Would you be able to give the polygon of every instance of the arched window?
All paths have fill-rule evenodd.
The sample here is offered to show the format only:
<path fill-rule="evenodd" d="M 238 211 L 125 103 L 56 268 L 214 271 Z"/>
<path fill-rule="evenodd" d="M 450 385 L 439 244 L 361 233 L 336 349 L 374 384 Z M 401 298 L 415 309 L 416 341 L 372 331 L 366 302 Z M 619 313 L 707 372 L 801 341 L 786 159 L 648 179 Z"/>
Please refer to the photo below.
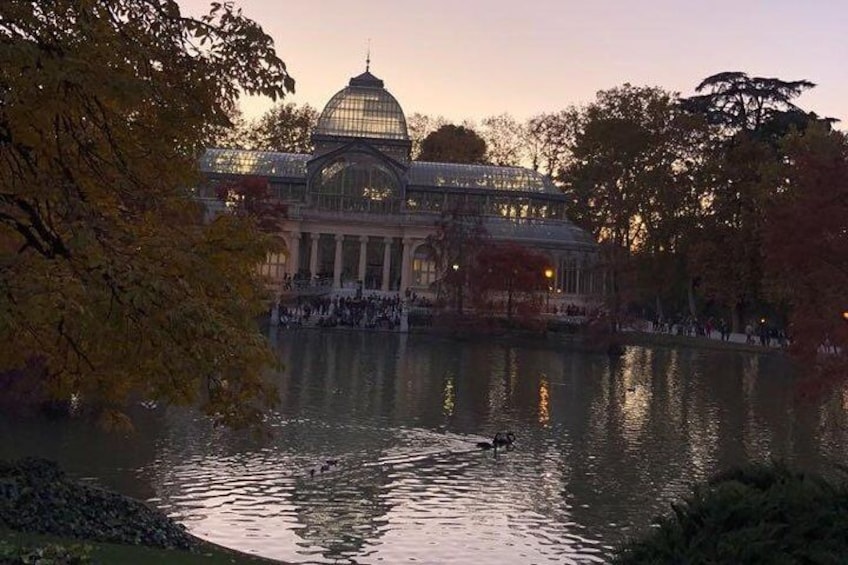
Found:
<path fill-rule="evenodd" d="M 391 213 L 397 211 L 400 194 L 400 188 L 397 178 L 385 164 L 370 155 L 354 154 L 337 158 L 326 165 L 314 178 L 312 185 L 313 205 L 320 209 L 354 212 Z"/>
<path fill-rule="evenodd" d="M 260 273 L 269 278 L 269 284 L 275 287 L 279 287 L 282 283 L 286 270 L 286 257 L 285 253 L 273 253 L 269 254 L 266 262 L 260 266 Z"/>
<path fill-rule="evenodd" d="M 436 282 L 438 276 L 434 250 L 428 245 L 423 245 L 417 248 L 413 256 L 412 267 L 412 285 L 418 287 L 428 287 Z"/>

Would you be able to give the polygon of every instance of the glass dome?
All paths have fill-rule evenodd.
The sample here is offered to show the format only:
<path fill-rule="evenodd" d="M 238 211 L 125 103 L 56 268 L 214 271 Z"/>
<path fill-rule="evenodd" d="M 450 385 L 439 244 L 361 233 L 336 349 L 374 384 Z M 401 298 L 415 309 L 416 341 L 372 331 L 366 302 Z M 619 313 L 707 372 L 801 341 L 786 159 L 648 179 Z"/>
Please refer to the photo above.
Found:
<path fill-rule="evenodd" d="M 315 131 L 315 135 L 370 138 L 409 141 L 407 126 L 404 113 L 398 102 L 383 86 L 383 82 L 367 71 L 361 75 L 352 78 L 348 86 L 334 95 L 325 107 L 319 119 Z"/>

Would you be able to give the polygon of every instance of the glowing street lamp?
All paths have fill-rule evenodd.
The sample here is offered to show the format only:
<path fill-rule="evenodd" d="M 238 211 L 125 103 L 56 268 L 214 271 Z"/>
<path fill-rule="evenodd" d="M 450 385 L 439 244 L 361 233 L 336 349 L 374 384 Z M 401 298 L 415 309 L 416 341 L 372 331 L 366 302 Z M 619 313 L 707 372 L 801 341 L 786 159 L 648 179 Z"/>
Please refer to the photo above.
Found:
<path fill-rule="evenodd" d="M 465 283 L 464 276 L 464 272 L 462 279 L 458 281 L 457 296 L 457 312 L 462 315 L 462 308 L 464 288 Z M 452 265 L 452 269 L 456 275 L 461 267 L 458 263 L 453 263 Z"/>
<path fill-rule="evenodd" d="M 544 270 L 544 275 L 548 281 L 548 286 L 547 284 L 548 291 L 546 295 L 546 309 L 549 313 L 550 309 L 550 297 L 552 290 L 553 292 L 553 287 L 551 283 L 554 273 L 553 269 L 549 267 Z"/>
<path fill-rule="evenodd" d="M 846 310 L 842 312 L 842 317 L 847 323 L 848 321 L 848 310 Z"/>

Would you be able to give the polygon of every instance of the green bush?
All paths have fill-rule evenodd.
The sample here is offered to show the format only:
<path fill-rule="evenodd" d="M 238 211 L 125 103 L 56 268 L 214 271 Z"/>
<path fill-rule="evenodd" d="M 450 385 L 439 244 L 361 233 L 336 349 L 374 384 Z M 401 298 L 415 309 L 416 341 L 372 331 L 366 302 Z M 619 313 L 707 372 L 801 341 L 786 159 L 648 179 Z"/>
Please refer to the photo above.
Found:
<path fill-rule="evenodd" d="M 7 565 L 83 565 L 91 562 L 90 554 L 92 550 L 90 546 L 78 544 L 67 546 L 56 544 L 47 544 L 35 547 L 23 545 L 14 545 L 0 541 L 0 564 Z"/>
<path fill-rule="evenodd" d="M 792 471 L 782 463 L 756 464 L 731 470 L 714 477 L 705 484 L 694 487 L 692 494 L 679 504 L 673 504 L 671 513 L 656 520 L 655 528 L 640 539 L 630 541 L 618 550 L 612 562 L 617 565 L 652 564 L 684 564 L 688 565 L 726 563 L 739 564 L 848 564 L 848 489 L 844 482 L 833 483 L 814 475 Z"/>

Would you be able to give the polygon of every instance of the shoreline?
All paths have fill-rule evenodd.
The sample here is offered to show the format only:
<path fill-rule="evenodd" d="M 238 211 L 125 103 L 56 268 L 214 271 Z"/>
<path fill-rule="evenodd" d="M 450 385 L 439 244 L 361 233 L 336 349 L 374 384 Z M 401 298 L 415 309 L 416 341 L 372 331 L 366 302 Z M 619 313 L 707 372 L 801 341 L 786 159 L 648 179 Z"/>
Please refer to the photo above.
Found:
<path fill-rule="evenodd" d="M 290 328 L 266 325 L 263 329 L 268 333 L 272 332 L 279 336 L 288 332 L 307 331 L 323 331 L 349 333 L 395 334 L 401 336 L 424 336 L 432 338 L 462 341 L 475 341 L 479 340 L 505 342 L 538 347 L 564 346 L 579 351 L 605 353 L 608 343 L 593 339 L 583 325 L 571 325 L 559 330 L 548 329 L 543 331 L 524 329 L 511 329 L 499 328 L 495 330 L 483 331 L 465 328 L 424 326 L 411 326 L 408 332 L 378 328 L 364 328 L 344 326 L 324 327 L 309 325 Z M 654 332 L 635 329 L 628 329 L 617 333 L 611 341 L 621 346 L 683 347 L 695 349 L 733 351 L 761 355 L 785 355 L 786 351 L 779 347 L 771 346 L 767 347 L 736 341 L 723 341 L 704 336 L 688 336 Z"/>
<path fill-rule="evenodd" d="M 50 563 L 149 563 L 158 561 L 179 564 L 211 563 L 262 564 L 285 563 L 231 549 L 200 538 L 188 532 L 186 528 L 147 503 L 105 488 L 84 484 L 68 476 L 52 461 L 36 458 L 25 458 L 14 461 L 0 461 L 0 562 L 7 558 L 13 562 L 32 562 L 33 556 L 52 555 Z"/>

